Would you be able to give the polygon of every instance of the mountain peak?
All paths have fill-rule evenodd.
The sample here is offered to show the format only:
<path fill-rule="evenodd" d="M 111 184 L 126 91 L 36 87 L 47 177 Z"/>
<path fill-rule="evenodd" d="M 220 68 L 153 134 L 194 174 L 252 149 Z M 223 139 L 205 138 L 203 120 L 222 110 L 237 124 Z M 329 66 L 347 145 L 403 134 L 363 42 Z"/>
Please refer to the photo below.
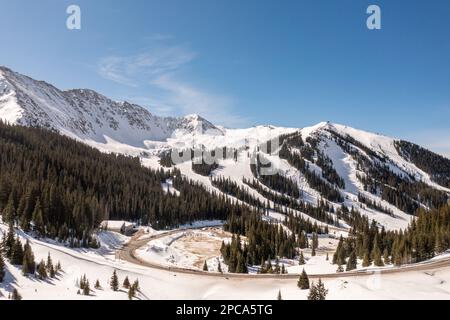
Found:
<path fill-rule="evenodd" d="M 138 105 L 127 102 L 117 102 L 91 89 L 74 89 L 63 91 L 43 81 L 36 80 L 13 71 L 6 67 L 0 66 L 0 118 L 10 123 L 35 127 L 42 127 L 61 132 L 82 140 L 92 140 L 103 144 L 109 139 L 135 146 L 143 146 L 145 140 L 166 140 L 177 130 L 182 129 L 192 133 L 201 125 L 202 130 L 220 130 L 211 123 L 198 115 L 189 115 L 181 118 L 167 117 L 160 117 L 153 115 L 146 109 Z"/>

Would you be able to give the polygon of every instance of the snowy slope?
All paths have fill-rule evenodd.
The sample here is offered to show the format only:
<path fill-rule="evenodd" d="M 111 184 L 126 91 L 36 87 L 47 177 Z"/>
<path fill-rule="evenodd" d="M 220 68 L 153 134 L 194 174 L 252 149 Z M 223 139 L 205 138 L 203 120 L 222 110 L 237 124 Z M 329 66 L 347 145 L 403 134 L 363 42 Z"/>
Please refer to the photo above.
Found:
<path fill-rule="evenodd" d="M 176 273 L 163 270 L 145 268 L 115 259 L 114 244 L 127 241 L 117 234 L 110 233 L 103 235 L 102 243 L 106 248 L 111 247 L 110 251 L 92 251 L 82 252 L 34 239 L 31 244 L 36 260 L 45 259 L 49 252 L 54 262 L 61 261 L 63 272 L 55 279 L 44 281 L 23 276 L 20 269 L 7 263 L 6 280 L 0 284 L 0 300 L 7 299 L 13 288 L 17 289 L 24 299 L 63 300 L 90 300 L 95 299 L 124 300 L 128 299 L 126 291 L 123 287 L 117 293 L 111 290 L 108 283 L 113 271 L 117 271 L 120 284 L 127 275 L 131 281 L 139 280 L 141 291 L 137 298 L 144 300 L 169 299 L 184 300 L 203 299 L 246 300 L 250 299 L 265 300 L 275 300 L 280 289 L 283 299 L 305 300 L 309 290 L 298 290 L 297 281 L 290 279 L 238 279 L 223 277 L 213 277 Z M 378 274 L 349 278 L 324 279 L 324 283 L 329 292 L 327 298 L 332 300 L 353 299 L 449 299 L 450 267 L 430 272 L 411 271 L 400 274 Z M 103 288 L 93 289 L 90 296 L 78 295 L 76 283 L 85 273 L 92 286 L 97 278 Z M 312 261 L 310 267 L 315 270 L 317 261 Z M 5 231 L 7 226 L 0 224 L 0 230 Z M 324 257 L 316 257 L 317 260 Z"/>
<path fill-rule="evenodd" d="M 0 67 L 0 118 L 7 122 L 16 124 L 49 128 L 79 139 L 101 143 L 106 143 L 110 140 L 137 147 L 144 147 L 146 140 L 162 141 L 179 132 L 192 132 L 209 130 L 214 133 L 220 135 L 222 131 L 198 115 L 190 115 L 182 118 L 162 117 L 155 116 L 140 106 L 126 102 L 116 102 L 92 90 L 81 89 L 62 91 L 43 81 L 38 81 L 14 72 L 4 67 Z"/>
<path fill-rule="evenodd" d="M 304 140 L 310 137 L 318 139 L 320 151 L 332 160 L 334 169 L 345 182 L 345 188 L 338 190 L 345 199 L 344 204 L 348 207 L 355 206 L 364 214 L 390 229 L 405 228 L 412 217 L 377 196 L 366 192 L 357 177 L 358 171 L 356 161 L 334 141 L 335 135 L 348 136 L 386 160 L 391 171 L 405 178 L 412 176 L 434 188 L 450 194 L 450 190 L 433 182 L 429 175 L 399 155 L 394 144 L 397 139 L 337 124 L 325 122 L 306 128 L 288 128 L 269 126 L 259 126 L 243 129 L 230 129 L 216 126 L 196 114 L 179 118 L 155 116 L 143 107 L 125 102 L 116 102 L 92 90 L 78 89 L 63 91 L 43 81 L 38 81 L 0 66 L 0 119 L 9 123 L 27 126 L 37 126 L 52 129 L 88 144 L 104 152 L 120 153 L 141 157 L 143 165 L 159 169 L 159 155 L 165 151 L 203 146 L 207 150 L 229 147 L 239 150 L 238 161 L 226 160 L 219 162 L 219 168 L 212 175 L 229 177 L 244 188 L 255 197 L 266 203 L 267 199 L 241 182 L 243 177 L 252 178 L 249 155 L 262 143 L 282 135 L 299 132 Z M 302 192 L 302 200 L 315 205 L 322 197 L 321 193 L 310 186 L 302 174 L 276 155 L 268 156 L 280 173 L 296 182 Z M 193 172 L 189 162 L 176 165 L 183 173 L 193 179 L 201 182 L 211 190 L 221 192 L 216 188 L 212 187 L 209 179 Z M 359 193 L 392 211 L 394 215 L 388 215 L 366 207 L 358 202 Z M 321 175 L 322 168 L 307 160 L 311 170 Z M 330 203 L 337 209 L 341 204 Z M 365 150 L 358 150 L 364 155 Z"/>

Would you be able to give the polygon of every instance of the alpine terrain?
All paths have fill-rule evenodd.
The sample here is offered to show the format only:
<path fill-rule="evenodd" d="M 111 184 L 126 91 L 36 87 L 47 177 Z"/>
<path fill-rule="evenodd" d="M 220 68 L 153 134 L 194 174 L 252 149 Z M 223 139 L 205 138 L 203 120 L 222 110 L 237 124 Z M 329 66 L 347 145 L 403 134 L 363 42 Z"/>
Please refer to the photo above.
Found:
<path fill-rule="evenodd" d="M 331 298 L 371 298 L 388 296 L 422 298 L 419 288 L 428 281 L 421 271 L 424 265 L 438 269 L 429 288 L 439 297 L 449 293 L 450 289 L 437 283 L 450 281 L 450 270 L 437 268 L 447 264 L 450 241 L 450 159 L 410 142 L 326 121 L 306 128 L 289 128 L 264 125 L 243 129 L 231 129 L 216 125 L 198 115 L 179 117 L 160 117 L 133 103 L 115 101 L 89 89 L 63 90 L 0 66 L 0 227 L 3 237 L 0 261 L 0 299 L 13 295 L 17 298 L 149 298 L 275 298 L 280 289 L 284 298 L 307 298 L 309 279 L 324 278 Z M 380 271 L 385 287 L 374 288 L 368 281 L 373 270 Z M 418 282 L 409 289 L 403 289 L 409 278 L 403 271 L 415 275 Z M 243 285 L 241 293 L 233 289 L 236 284 Z M 118 291 L 123 285 L 128 295 Z"/>

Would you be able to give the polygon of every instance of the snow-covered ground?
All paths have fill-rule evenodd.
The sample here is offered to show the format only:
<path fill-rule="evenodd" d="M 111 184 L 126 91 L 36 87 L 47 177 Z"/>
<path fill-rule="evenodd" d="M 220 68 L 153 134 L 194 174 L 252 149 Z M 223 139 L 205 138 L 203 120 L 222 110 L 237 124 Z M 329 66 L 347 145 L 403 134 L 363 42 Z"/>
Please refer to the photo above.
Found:
<path fill-rule="evenodd" d="M 7 275 L 5 281 L 0 284 L 0 299 L 7 298 L 13 287 L 17 288 L 24 299 L 127 299 L 126 289 L 115 292 L 109 288 L 108 282 L 114 270 L 116 270 L 121 284 L 126 275 L 132 280 L 139 279 L 141 290 L 138 299 L 235 299 L 239 300 L 254 299 L 276 299 L 279 289 L 284 299 L 306 299 L 308 291 L 298 289 L 295 279 L 240 279 L 183 274 L 160 270 L 146 268 L 115 259 L 115 250 L 128 238 L 105 231 L 100 237 L 103 249 L 95 250 L 73 250 L 59 245 L 33 239 L 31 244 L 37 260 L 45 259 L 49 252 L 54 262 L 60 261 L 64 271 L 56 279 L 45 281 L 24 277 L 18 268 L 7 264 Z M 430 272 L 407 272 L 400 274 L 379 274 L 350 278 L 324 279 L 325 286 L 329 290 L 328 299 L 450 299 L 450 267 Z M 78 295 L 77 280 L 86 273 L 92 287 L 97 278 L 102 286 L 101 290 L 93 290 L 91 296 Z M 309 260 L 305 268 L 310 264 L 312 268 L 324 257 L 319 255 Z M 0 225 L 3 232 L 6 228 L 4 225 Z"/>
<path fill-rule="evenodd" d="M 186 230 L 179 233 L 173 234 L 151 241 L 146 245 L 136 251 L 137 256 L 143 260 L 149 262 L 167 266 L 173 266 L 191 269 L 202 270 L 204 262 L 207 261 L 211 271 L 217 271 L 217 259 L 220 259 L 220 248 L 223 241 L 227 243 L 231 240 L 231 235 L 218 228 L 206 228 L 199 230 Z"/>

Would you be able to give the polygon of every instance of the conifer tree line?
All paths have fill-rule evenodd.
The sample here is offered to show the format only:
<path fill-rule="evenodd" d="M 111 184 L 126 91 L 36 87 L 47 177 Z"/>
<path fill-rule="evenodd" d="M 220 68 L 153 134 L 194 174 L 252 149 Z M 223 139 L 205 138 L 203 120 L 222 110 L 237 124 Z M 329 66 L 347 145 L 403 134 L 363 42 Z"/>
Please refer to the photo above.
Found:
<path fill-rule="evenodd" d="M 359 193 L 358 196 L 358 202 L 365 204 L 366 206 L 370 208 L 378 211 L 393 216 L 394 214 L 392 210 L 393 209 L 387 208 L 389 207 L 383 206 L 379 201 L 379 203 L 364 196 L 363 194 Z"/>
<path fill-rule="evenodd" d="M 357 217 L 351 223 L 352 230 L 349 237 L 345 239 L 341 238 L 336 251 L 333 257 L 333 263 L 342 266 L 346 266 L 347 270 L 352 270 L 356 268 L 356 258 L 363 259 L 363 266 L 369 266 L 372 264 L 379 266 L 392 263 L 398 266 L 404 264 L 420 262 L 431 258 L 440 253 L 444 252 L 450 248 L 450 205 L 448 204 L 438 209 L 427 210 L 423 209 L 419 209 L 417 213 L 417 218 L 412 221 L 407 229 L 398 231 L 386 231 L 383 226 L 381 230 L 375 221 L 369 222 L 368 218 L 355 213 Z"/>
<path fill-rule="evenodd" d="M 212 172 L 212 171 L 216 170 L 219 166 L 217 163 L 209 164 L 205 163 L 205 162 L 203 159 L 201 163 L 197 163 L 194 161 L 192 161 L 191 166 L 192 170 L 196 173 L 205 176 L 210 176 Z"/>
<path fill-rule="evenodd" d="M 250 209 L 228 201 L 226 197 L 208 192 L 204 187 L 185 178 L 175 169 L 169 172 L 142 167 L 139 159 L 115 154 L 106 154 L 67 137 L 42 129 L 8 125 L 0 122 L 0 212 L 4 222 L 17 225 L 26 232 L 32 231 L 38 236 L 53 238 L 69 244 L 74 247 L 97 247 L 98 243 L 92 235 L 102 220 L 127 220 L 145 224 L 149 223 L 158 228 L 176 227 L 177 225 L 197 220 L 226 219 L 229 212 L 241 213 Z M 180 191 L 180 195 L 166 194 L 160 184 L 168 178 L 174 176 L 174 187 Z"/>
<path fill-rule="evenodd" d="M 312 224 L 310 221 L 298 216 L 291 215 L 287 217 L 285 223 L 292 232 L 289 234 L 280 224 L 264 221 L 259 214 L 254 213 L 243 215 L 230 215 L 227 220 L 224 229 L 234 234 L 231 243 L 223 243 L 221 249 L 221 253 L 228 267 L 230 272 L 243 273 L 247 273 L 247 266 L 260 265 L 260 273 L 285 273 L 284 267 L 276 263 L 274 269 L 269 261 L 284 258 L 292 259 L 299 253 L 298 248 L 308 248 L 310 245 L 308 241 L 308 233 L 312 231 L 312 240 L 311 245 L 313 250 L 317 249 L 318 243 L 318 235 L 328 231 L 327 228 L 319 227 L 316 223 Z M 247 241 L 242 241 L 240 236 L 245 236 Z"/>
<path fill-rule="evenodd" d="M 262 154 L 257 153 L 257 154 L 252 156 L 255 160 L 256 163 L 251 163 L 250 167 L 253 174 L 256 179 L 269 188 L 292 197 L 295 198 L 300 198 L 300 191 L 297 183 L 286 177 L 277 173 L 269 175 L 265 175 L 261 174 L 261 167 L 271 167 L 270 161 L 265 158 Z M 264 159 L 262 163 L 260 159 Z"/>
<path fill-rule="evenodd" d="M 310 136 L 306 138 L 306 144 L 302 138 L 301 133 L 297 133 L 287 138 L 279 138 L 282 142 L 282 151 L 284 155 L 299 164 L 304 168 L 308 166 L 301 164 L 301 159 L 306 159 L 320 167 L 322 170 L 322 177 L 330 183 L 339 187 L 340 188 L 345 188 L 345 183 L 334 168 L 333 161 L 318 148 L 320 142 L 318 138 Z M 288 151 L 297 150 L 300 154 L 300 161 L 297 159 L 292 159 L 292 155 L 288 155 Z"/>
<path fill-rule="evenodd" d="M 2 282 L 5 272 L 5 265 L 3 257 L 7 258 L 12 265 L 21 266 L 22 274 L 26 276 L 35 276 L 41 280 L 44 280 L 48 278 L 55 278 L 62 269 L 62 267 L 59 261 L 55 264 L 52 259 L 49 252 L 46 261 L 42 260 L 36 264 L 35 256 L 32 250 L 29 240 L 28 240 L 23 244 L 19 237 L 15 235 L 15 231 L 11 222 L 9 225 L 8 232 L 3 235 L 0 248 L 0 282 Z"/>
<path fill-rule="evenodd" d="M 339 226 L 339 221 L 330 214 L 334 212 L 334 208 L 327 202 L 322 200 L 317 202 L 317 206 L 314 206 L 309 203 L 284 195 L 271 191 L 263 187 L 258 180 L 254 179 L 250 181 L 244 178 L 243 179 L 243 183 L 244 183 L 259 193 L 265 198 L 275 203 L 274 210 L 281 213 L 289 214 L 289 209 L 300 211 L 317 220 L 334 225 Z M 266 208 L 271 208 L 267 203 Z"/>
<path fill-rule="evenodd" d="M 301 172 L 305 178 L 308 183 L 310 187 L 316 190 L 323 196 L 330 201 L 335 202 L 343 202 L 343 198 L 338 188 L 326 181 L 320 176 L 318 174 L 311 170 L 309 165 L 303 157 L 303 153 L 294 152 L 290 150 L 286 143 L 281 148 L 279 153 L 279 157 L 286 160 L 292 166 Z M 332 182 L 338 185 L 343 185 L 343 181 L 342 178 L 335 178 L 338 177 L 337 173 L 331 173 L 332 166 L 327 169 L 321 172 L 328 172 L 328 178 L 335 177 Z M 329 163 L 328 161 L 322 160 L 323 163 Z"/>
<path fill-rule="evenodd" d="M 250 194 L 241 186 L 239 186 L 236 182 L 231 180 L 230 178 L 226 178 L 222 176 L 218 177 L 212 177 L 211 180 L 212 185 L 218 188 L 224 193 L 232 196 L 252 206 L 259 208 L 264 208 L 265 204 L 261 201 Z"/>
<path fill-rule="evenodd" d="M 430 175 L 431 179 L 442 186 L 450 188 L 450 160 L 440 155 L 434 153 L 415 144 L 405 141 L 395 141 L 394 144 L 399 154 L 405 159 L 415 164 L 419 168 Z"/>
<path fill-rule="evenodd" d="M 422 204 L 430 208 L 438 208 L 447 203 L 448 199 L 448 195 L 444 192 L 433 188 L 421 181 L 417 181 L 413 175 L 401 176 L 395 173 L 390 169 L 388 161 L 386 157 L 373 151 L 349 136 L 343 136 L 335 132 L 331 132 L 336 143 L 357 162 L 357 169 L 365 174 L 357 174 L 358 178 L 364 186 L 364 190 L 376 195 L 380 195 L 382 199 L 390 203 L 406 213 L 415 214 Z M 379 161 L 372 161 L 368 156 L 374 158 Z M 365 153 L 360 152 L 359 149 Z"/>
<path fill-rule="evenodd" d="M 273 224 L 262 220 L 260 215 L 256 214 L 238 216 L 234 215 L 230 215 L 223 229 L 237 235 L 242 235 L 246 237 L 247 241 L 243 244 L 237 240 L 229 244 L 223 244 L 222 249 L 225 262 L 232 261 L 232 265 L 238 263 L 241 255 L 241 259 L 246 266 L 251 265 L 259 265 L 278 257 L 293 258 L 296 253 L 296 236 L 292 233 L 290 236 L 282 227 L 277 224 Z M 231 266 L 231 273 L 233 268 Z"/>

